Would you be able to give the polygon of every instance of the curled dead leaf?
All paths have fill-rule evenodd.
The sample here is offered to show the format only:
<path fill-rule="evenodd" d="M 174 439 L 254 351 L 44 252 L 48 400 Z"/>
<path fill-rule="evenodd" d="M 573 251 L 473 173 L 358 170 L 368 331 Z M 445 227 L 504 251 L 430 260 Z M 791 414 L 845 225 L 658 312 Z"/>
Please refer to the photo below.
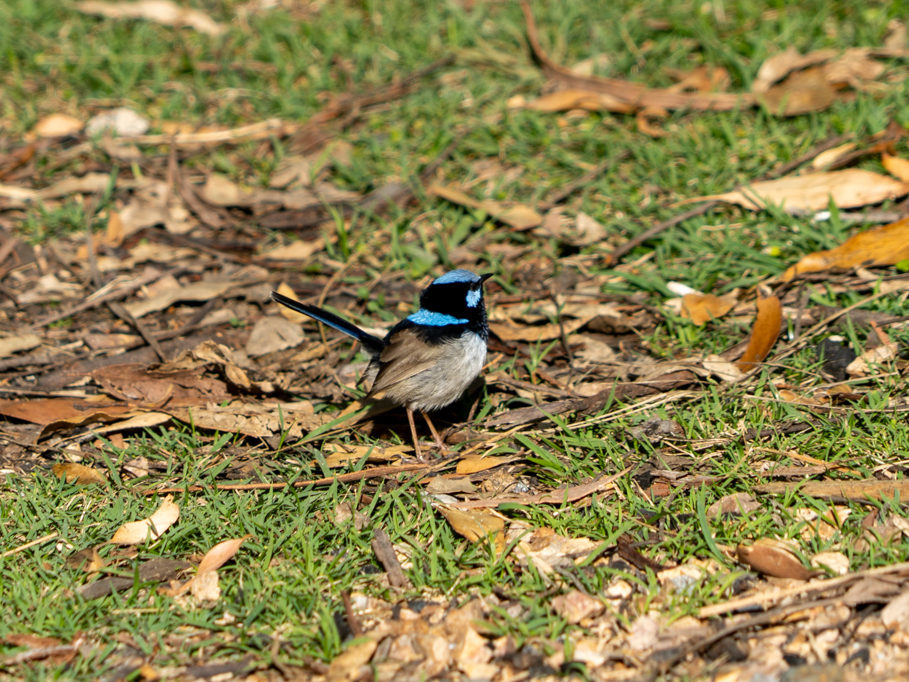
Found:
<path fill-rule="evenodd" d="M 97 483 L 105 483 L 107 479 L 106 475 L 99 470 L 77 463 L 60 463 L 53 465 L 52 470 L 55 476 L 63 480 L 80 485 L 85 485 Z"/>
<path fill-rule="evenodd" d="M 753 368 L 755 364 L 764 360 L 776 341 L 781 331 L 782 317 L 782 309 L 779 299 L 775 296 L 758 299 L 757 306 L 758 310 L 751 337 L 744 353 L 737 364 L 738 368 L 743 371 L 747 371 Z"/>
<path fill-rule="evenodd" d="M 112 544 L 131 545 L 141 544 L 149 540 L 153 541 L 157 539 L 171 526 L 178 520 L 180 512 L 178 507 L 169 496 L 164 499 L 159 507 L 149 518 L 124 524 L 118 529 L 110 541 Z"/>
<path fill-rule="evenodd" d="M 782 276 L 783 281 L 790 281 L 799 275 L 832 269 L 848 269 L 859 266 L 877 266 L 890 265 L 909 259 L 909 217 L 896 222 L 855 234 L 840 245 L 830 250 L 818 251 L 803 257 L 799 262 L 787 269 Z"/>
<path fill-rule="evenodd" d="M 892 175 L 905 182 L 909 182 L 909 160 L 885 153 L 882 156 L 882 164 L 887 171 Z"/>
<path fill-rule="evenodd" d="M 577 89 L 566 89 L 547 94 L 523 104 L 523 108 L 546 113 L 551 113 L 578 109 L 590 111 L 606 111 L 626 114 L 634 112 L 635 108 L 628 103 L 606 93 Z"/>
<path fill-rule="evenodd" d="M 752 545 L 741 545 L 737 547 L 737 555 L 739 560 L 762 574 L 775 577 L 799 580 L 807 580 L 815 576 L 818 572 L 807 569 L 801 562 L 789 546 L 778 540 L 767 538 L 761 538 Z"/>
<path fill-rule="evenodd" d="M 449 186 L 437 184 L 433 184 L 426 190 L 429 194 L 439 197 L 453 203 L 470 208 L 482 210 L 497 220 L 518 230 L 524 230 L 539 226 L 542 222 L 542 216 L 531 207 L 520 204 L 515 204 L 510 206 L 491 200 L 476 200 L 459 189 Z"/>
<path fill-rule="evenodd" d="M 505 526 L 503 518 L 499 514 L 487 509 L 474 509 L 468 510 L 458 509 L 442 504 L 437 504 L 436 507 L 449 523 L 454 530 L 471 542 L 481 542 L 490 537 L 498 553 L 504 549 L 505 539 L 504 532 Z"/>
<path fill-rule="evenodd" d="M 54 113 L 40 119 L 26 136 L 26 139 L 61 137 L 78 134 L 82 129 L 84 124 L 80 119 L 66 114 L 58 113 Z"/>
<path fill-rule="evenodd" d="M 690 293 L 682 296 L 681 316 L 690 319 L 695 325 L 702 326 L 707 322 L 723 316 L 733 308 L 736 302 L 736 295 L 717 296 L 713 294 Z"/>

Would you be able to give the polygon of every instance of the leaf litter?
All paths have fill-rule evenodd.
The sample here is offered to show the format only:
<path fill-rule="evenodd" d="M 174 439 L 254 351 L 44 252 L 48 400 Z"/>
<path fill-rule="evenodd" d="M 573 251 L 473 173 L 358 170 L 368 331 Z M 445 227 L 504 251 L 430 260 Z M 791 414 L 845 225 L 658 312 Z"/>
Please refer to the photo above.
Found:
<path fill-rule="evenodd" d="M 95 123 L 139 146 L 172 145 L 167 161 L 149 158 L 142 177 L 113 176 L 110 167 L 41 184 L 22 175 L 0 188 L 2 215 L 20 220 L 37 202 L 47 209 L 115 190 L 104 234 L 54 238 L 50 247 L 23 248 L 22 239 L 3 231 L 2 266 L 9 298 L 0 353 L 8 371 L 0 411 L 10 422 L 1 437 L 24 454 L 3 464 L 26 473 L 25 461 L 40 456 L 63 484 L 114 486 L 87 440 L 120 432 L 123 444 L 147 426 L 182 423 L 207 434 L 230 434 L 274 454 L 302 441 L 318 444 L 318 464 L 330 470 L 363 467 L 292 483 L 296 487 L 396 481 L 410 472 L 454 532 L 551 586 L 546 607 L 573 626 L 556 647 L 544 640 L 521 644 L 491 625 L 531 616 L 527 605 L 500 592 L 456 603 L 430 590 L 424 607 L 354 592 L 348 614 L 363 632 L 327 665 L 328 677 L 393 676 L 418 667 L 422 676 L 514 677 L 535 670 L 555 675 L 575 660 L 621 675 L 664 672 L 673 660 L 683 675 L 699 675 L 716 657 L 737 658 L 735 651 L 696 658 L 722 641 L 739 650 L 740 672 L 760 668 L 762 639 L 786 632 L 778 647 L 794 660 L 810 649 L 801 640 L 853 621 L 867 641 L 907 631 L 903 564 L 853 571 L 836 532 L 844 521 L 805 520 L 806 537 L 822 536 L 834 546 L 802 560 L 788 543 L 762 537 L 733 547 L 714 542 L 717 555 L 661 564 L 634 542 L 574 536 L 512 518 L 512 509 L 580 509 L 629 492 L 620 484 L 633 479 L 641 492 L 658 499 L 715 482 L 691 456 L 666 467 L 676 429 L 640 431 L 664 462 L 605 469 L 591 480 L 555 485 L 523 476 L 555 417 L 566 420 L 566 432 L 589 425 L 615 399 L 648 408 L 647 397 L 685 401 L 715 381 L 754 390 L 745 373 L 785 358 L 779 344 L 784 323 L 804 315 L 817 333 L 834 324 L 828 312 L 800 305 L 790 282 L 825 272 L 823 282 L 846 291 L 865 282 L 833 273 L 905 262 L 904 220 L 857 234 L 835 249 L 806 255 L 780 278 L 756 288 L 685 293 L 676 311 L 697 326 L 717 330 L 732 317 L 749 320 L 736 345 L 722 355 L 657 361 L 641 338 L 664 323 L 664 314 L 638 301 L 610 298 L 601 293 L 614 274 L 584 274 L 565 286 L 527 250 L 514 260 L 528 265 L 521 294 L 490 287 L 492 355 L 525 363 L 510 376 L 490 374 L 486 389 L 497 409 L 470 434 L 455 430 L 444 434 L 464 451 L 428 464 L 411 465 L 409 446 L 335 442 L 337 434 L 384 433 L 400 426 L 379 416 L 331 432 L 336 415 L 323 407 L 350 401 L 360 365 L 334 341 L 320 343 L 284 310 L 268 310 L 268 292 L 279 286 L 357 317 L 358 294 L 337 285 L 349 276 L 406 303 L 420 284 L 390 272 L 371 282 L 372 267 L 329 259 L 325 246 L 335 237 L 319 231 L 334 214 L 347 221 L 356 209 L 406 205 L 413 192 L 398 193 L 395 179 L 370 196 L 332 183 L 331 173 L 312 183 L 315 152 L 349 122 L 345 113 L 403 97 L 421 75 L 352 101 L 336 100 L 305 124 L 268 120 L 233 128 L 192 129 L 150 120 L 152 132 L 121 126 Z M 661 117 L 666 109 L 727 110 L 763 102 L 770 112 L 789 116 L 830 106 L 848 87 L 860 92 L 882 76 L 879 60 L 905 56 L 897 49 L 782 56 L 761 66 L 753 93 L 716 92 L 729 81 L 704 74 L 679 75 L 680 87 L 663 89 L 576 73 L 554 62 L 542 48 L 532 16 L 524 4 L 529 41 L 546 74 L 562 88 L 520 106 L 551 113 L 579 109 Z M 900 158 L 886 153 L 881 162 L 891 177 L 863 169 L 824 170 L 743 184 L 742 189 L 690 200 L 720 200 L 759 212 L 778 204 L 791 213 L 859 207 L 906 195 L 906 172 Z M 866 504 L 906 497 L 902 480 L 805 479 L 845 471 L 787 453 L 793 471 L 771 470 L 778 480 L 724 497 L 703 511 L 702 532 L 710 539 L 710 524 L 757 511 L 762 495 L 781 494 Z M 578 208 L 477 198 L 475 191 L 436 181 L 421 177 L 425 193 L 490 217 L 520 239 L 554 240 L 573 249 L 596 246 L 610 236 L 604 225 Z M 209 163 L 211 150 L 276 137 L 293 145 L 314 132 L 323 140 L 274 172 L 267 188 L 192 169 Z M 138 584 L 173 582 L 160 593 L 219 602 L 218 571 L 248 538 L 218 541 L 201 560 L 194 578 L 175 582 L 191 564 L 175 557 L 139 560 Z M 754 569 L 735 596 L 674 621 L 659 610 L 734 565 Z M 170 3 L 137 3 L 125 10 L 106 3 L 81 3 L 80 9 L 115 18 L 133 17 L 215 33 L 224 29 L 193 9 L 174 14 Z M 149 518 L 122 524 L 109 542 L 129 548 L 162 539 L 181 513 L 167 497 Z M 407 590 L 408 548 L 376 533 L 372 546 L 391 588 Z M 287 481 L 198 482 L 152 478 L 145 491 L 260 490 L 286 485 Z M 29 137 L 57 144 L 72 136 L 92 152 L 81 118 L 57 116 L 42 119 Z M 900 361 L 898 347 L 879 334 L 881 343 L 858 354 L 849 376 L 867 378 Z M 134 578 L 105 577 L 75 588 L 87 600 L 137 586 Z M 75 644 L 18 640 L 36 659 L 78 652 Z M 265 230 L 292 226 L 304 238 L 259 249 Z M 599 592 L 578 579 L 584 568 L 605 566 L 615 572 Z M 663 586 L 646 611 L 639 609 L 650 570 Z M 846 648 L 835 638 L 814 640 L 814 649 L 840 655 Z M 53 324 L 69 317 L 94 330 L 86 335 Z M 8 172 L 30 162 L 25 139 Z M 96 548 L 90 548 L 90 571 L 107 568 Z M 783 385 L 775 387 L 780 400 L 805 398 Z M 791 93 L 814 88 L 813 100 L 793 102 Z M 552 344 L 544 362 L 531 362 L 541 343 Z M 535 441 L 537 450 L 513 438 L 518 431 Z M 868 532 L 876 539 L 889 532 L 881 522 Z M 839 149 L 833 164 L 862 148 Z M 111 303 L 121 303 L 126 316 L 114 315 Z M 494 454 L 506 442 L 516 454 Z M 157 343 L 165 358 L 149 351 Z"/>

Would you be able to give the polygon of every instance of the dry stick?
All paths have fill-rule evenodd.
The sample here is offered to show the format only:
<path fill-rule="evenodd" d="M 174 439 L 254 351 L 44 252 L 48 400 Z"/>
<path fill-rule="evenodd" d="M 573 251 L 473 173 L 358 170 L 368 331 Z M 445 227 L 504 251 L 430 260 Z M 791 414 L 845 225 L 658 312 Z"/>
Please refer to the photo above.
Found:
<path fill-rule="evenodd" d="M 109 301 L 107 306 L 115 316 L 119 318 L 135 329 L 146 343 L 150 346 L 158 357 L 163 362 L 167 362 L 168 359 L 158 341 L 148 327 L 144 323 L 134 316 L 119 302 Z"/>
<path fill-rule="evenodd" d="M 351 601 L 349 591 L 343 589 L 341 596 L 345 612 L 345 616 L 353 637 L 359 637 L 363 635 L 363 630 L 355 613 Z"/>
<path fill-rule="evenodd" d="M 794 614 L 810 608 L 827 606 L 841 603 L 840 597 L 834 597 L 807 603 L 796 604 L 766 612 L 728 626 L 713 634 L 693 643 L 683 646 L 679 652 L 658 664 L 658 669 L 662 672 L 668 671 L 671 667 L 683 660 L 688 656 L 706 649 L 729 636 L 742 630 L 754 627 L 774 624 Z"/>
<path fill-rule="evenodd" d="M 111 285 L 118 280 L 114 280 L 105 285 L 91 295 L 81 303 L 68 310 L 59 312 L 29 325 L 28 329 L 34 329 L 46 326 L 60 320 L 92 308 L 105 304 L 107 301 L 121 299 L 125 297 L 154 280 L 159 274 L 144 274 L 138 278 L 122 282 L 122 286 L 116 287 Z"/>
<path fill-rule="evenodd" d="M 667 220 L 661 222 L 617 247 L 606 258 L 608 264 L 614 264 L 633 249 L 664 231 L 684 221 L 704 214 L 722 202 L 716 201 L 708 201 L 704 203 Z M 785 175 L 809 161 L 824 151 L 838 146 L 852 137 L 851 135 L 838 135 L 823 141 L 801 156 L 765 174 L 760 180 L 771 180 Z"/>
<path fill-rule="evenodd" d="M 148 489 L 141 490 L 139 494 L 148 495 L 175 493 L 198 492 L 209 490 L 234 490 L 238 491 L 253 490 L 278 490 L 288 488 L 297 488 L 334 483 L 348 483 L 374 477 L 383 477 L 404 472 L 429 470 L 448 464 L 448 461 L 436 464 L 428 463 L 403 464 L 382 466 L 328 477 L 300 481 L 276 483 L 261 483 L 196 485 Z"/>
<path fill-rule="evenodd" d="M 408 586 L 409 582 L 405 575 L 394 551 L 393 546 L 387 533 L 381 528 L 374 529 L 374 536 L 371 542 L 371 547 L 388 575 L 389 583 L 392 587 L 399 588 L 403 588 Z"/>
<path fill-rule="evenodd" d="M 6 558 L 29 548 L 57 538 L 59 534 L 58 532 L 54 532 L 41 537 L 40 537 L 0 554 L 0 558 Z"/>
<path fill-rule="evenodd" d="M 708 618 L 730 612 L 763 607 L 765 603 L 772 601 L 777 603 L 783 599 L 800 595 L 820 592 L 838 587 L 868 577 L 882 576 L 892 573 L 909 573 L 909 561 L 896 564 L 868 569 L 847 575 L 781 589 L 773 594 L 761 593 L 728 601 L 724 603 L 706 606 L 700 609 L 697 615 L 700 618 Z"/>
<path fill-rule="evenodd" d="M 9 667 L 32 661 L 51 657 L 74 654 L 78 651 L 84 641 L 83 637 L 78 637 L 72 644 L 68 644 L 30 649 L 26 651 L 0 658 L 0 667 Z"/>

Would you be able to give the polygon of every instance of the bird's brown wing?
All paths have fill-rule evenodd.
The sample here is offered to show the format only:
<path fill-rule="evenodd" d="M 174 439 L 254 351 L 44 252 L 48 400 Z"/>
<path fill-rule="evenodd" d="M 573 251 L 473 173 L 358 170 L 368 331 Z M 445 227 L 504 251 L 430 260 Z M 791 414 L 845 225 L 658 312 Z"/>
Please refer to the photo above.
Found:
<path fill-rule="evenodd" d="M 383 393 L 395 385 L 435 365 L 445 351 L 444 344 L 429 345 L 417 336 L 413 329 L 404 329 L 394 335 L 379 357 L 379 369 L 369 393 L 371 398 L 381 398 Z"/>

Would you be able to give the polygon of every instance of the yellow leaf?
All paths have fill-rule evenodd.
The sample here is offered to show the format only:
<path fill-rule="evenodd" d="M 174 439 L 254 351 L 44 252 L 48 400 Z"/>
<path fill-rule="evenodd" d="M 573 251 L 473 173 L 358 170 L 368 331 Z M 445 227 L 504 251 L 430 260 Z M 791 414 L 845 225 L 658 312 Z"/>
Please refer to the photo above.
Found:
<path fill-rule="evenodd" d="M 796 264 L 787 269 L 782 277 L 783 281 L 789 281 L 801 274 L 827 270 L 835 268 L 847 269 L 859 266 L 875 266 L 890 265 L 909 259 L 909 217 L 893 223 L 865 231 L 852 236 L 841 245 L 833 249 L 815 252 L 804 257 Z"/>
<path fill-rule="evenodd" d="M 735 298 L 727 296 L 721 297 L 711 294 L 690 293 L 683 296 L 682 301 L 681 316 L 690 319 L 694 324 L 700 326 L 711 320 L 721 317 L 730 311 L 735 304 Z"/>
<path fill-rule="evenodd" d="M 514 460 L 514 458 L 508 457 L 501 457 L 478 455 L 471 455 L 461 459 L 458 463 L 456 469 L 456 474 L 465 475 L 484 471 Z"/>
<path fill-rule="evenodd" d="M 767 355 L 779 336 L 782 320 L 782 309 L 779 299 L 775 296 L 758 299 L 757 306 L 758 310 L 751 337 L 744 353 L 736 365 L 743 371 L 748 371 L 757 363 L 761 362 Z"/>
<path fill-rule="evenodd" d="M 884 167 L 888 172 L 904 182 L 909 182 L 909 160 L 885 153 L 882 156 L 882 163 Z"/>
<path fill-rule="evenodd" d="M 105 483 L 107 480 L 106 475 L 101 471 L 76 463 L 59 463 L 52 466 L 53 473 L 60 479 L 81 485 L 100 483 Z"/>
<path fill-rule="evenodd" d="M 490 536 L 498 552 L 504 548 L 505 539 L 504 534 L 505 522 L 498 514 L 486 509 L 463 510 L 440 504 L 436 507 L 448 521 L 452 528 L 471 542 L 480 542 Z"/>

